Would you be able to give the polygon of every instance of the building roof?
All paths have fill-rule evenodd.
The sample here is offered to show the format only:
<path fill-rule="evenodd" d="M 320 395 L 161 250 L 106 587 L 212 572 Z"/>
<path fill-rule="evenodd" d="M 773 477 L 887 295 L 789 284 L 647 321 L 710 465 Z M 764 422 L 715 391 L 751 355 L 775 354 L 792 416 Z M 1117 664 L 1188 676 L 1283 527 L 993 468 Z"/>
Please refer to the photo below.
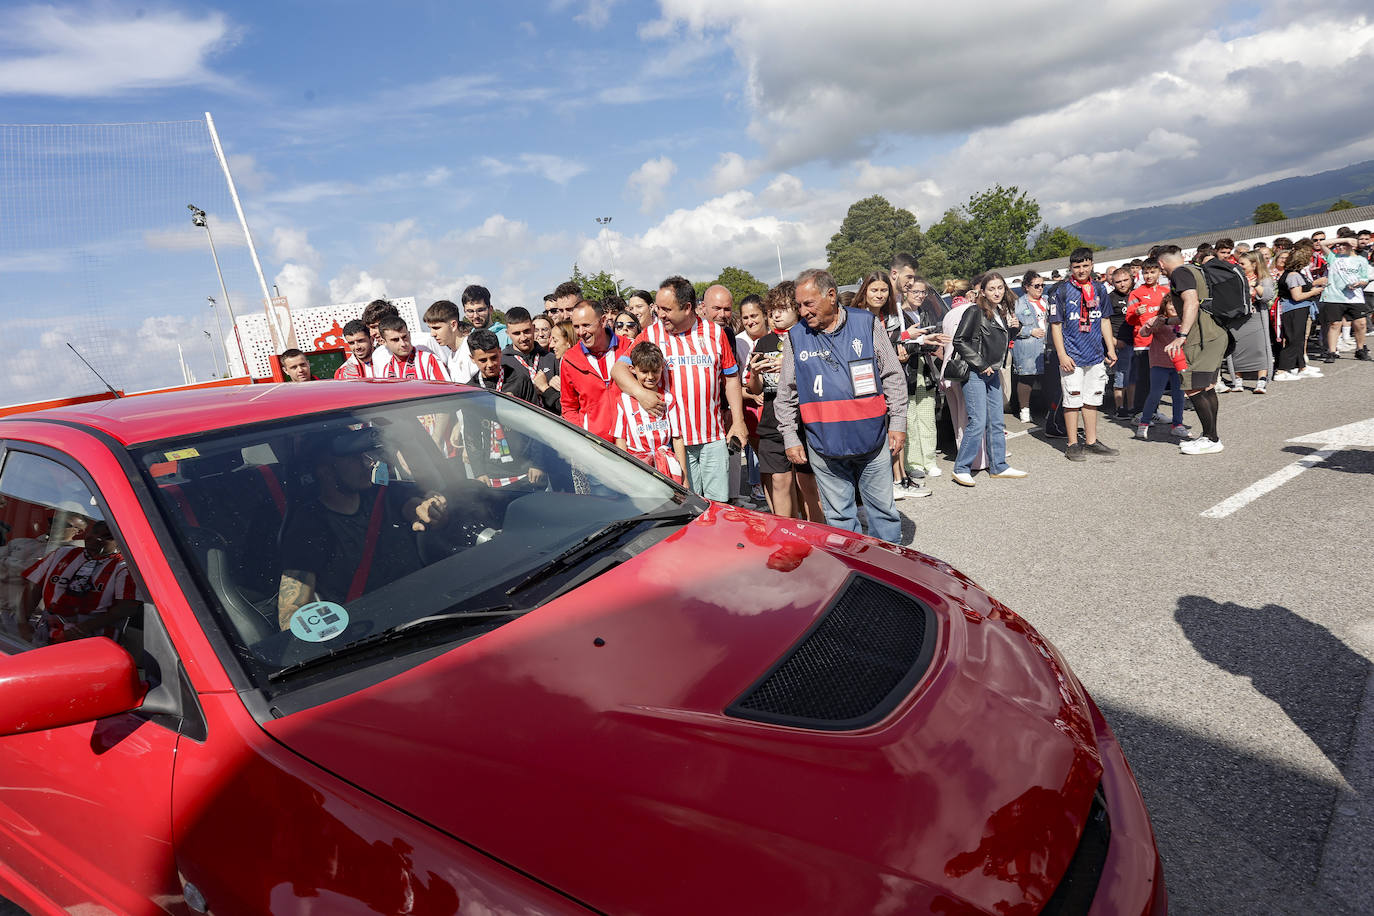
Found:
<path fill-rule="evenodd" d="M 1272 239 L 1281 236 L 1300 237 L 1316 230 L 1325 230 L 1329 233 L 1342 225 L 1358 228 L 1360 224 L 1374 224 L 1374 205 L 1337 211 L 1325 212 L 1275 222 L 1215 230 L 1205 233 L 1098 251 L 1094 253 L 1094 261 L 1099 264 L 1118 263 L 1145 256 L 1153 245 L 1177 245 L 1186 252 L 1196 249 L 1202 242 L 1212 243 L 1219 238 L 1230 237 L 1238 243 Z M 1068 271 L 1068 256 L 996 269 L 1014 284 L 1030 269 L 1044 274 L 1053 270 Z"/>

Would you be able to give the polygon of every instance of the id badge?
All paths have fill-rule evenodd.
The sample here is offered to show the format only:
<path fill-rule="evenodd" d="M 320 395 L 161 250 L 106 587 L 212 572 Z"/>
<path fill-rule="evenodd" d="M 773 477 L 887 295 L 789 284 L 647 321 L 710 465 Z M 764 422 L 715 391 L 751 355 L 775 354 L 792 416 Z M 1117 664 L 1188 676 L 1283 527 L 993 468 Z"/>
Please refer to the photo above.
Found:
<path fill-rule="evenodd" d="M 848 364 L 850 373 L 853 392 L 854 397 L 863 397 L 875 395 L 878 391 L 874 364 L 871 359 L 852 361 Z"/>

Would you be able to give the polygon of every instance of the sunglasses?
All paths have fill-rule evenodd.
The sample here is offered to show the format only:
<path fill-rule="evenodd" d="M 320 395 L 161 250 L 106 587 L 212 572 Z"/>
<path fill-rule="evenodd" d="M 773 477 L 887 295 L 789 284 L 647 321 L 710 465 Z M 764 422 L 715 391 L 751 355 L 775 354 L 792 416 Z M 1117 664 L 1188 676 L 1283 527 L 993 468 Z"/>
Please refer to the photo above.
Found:
<path fill-rule="evenodd" d="M 1030 284 L 1028 288 L 1033 289 L 1044 289 L 1044 283 L 1036 283 L 1034 284 Z"/>
<path fill-rule="evenodd" d="M 614 324 L 615 329 L 634 329 L 638 328 L 637 323 L 626 321 L 621 321 Z"/>

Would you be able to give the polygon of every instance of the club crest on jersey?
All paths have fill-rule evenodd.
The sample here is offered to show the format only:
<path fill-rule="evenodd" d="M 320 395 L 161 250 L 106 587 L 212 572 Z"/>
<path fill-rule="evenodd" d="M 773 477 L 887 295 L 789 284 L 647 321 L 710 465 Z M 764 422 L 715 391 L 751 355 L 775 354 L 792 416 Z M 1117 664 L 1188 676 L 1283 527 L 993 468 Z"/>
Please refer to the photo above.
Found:
<path fill-rule="evenodd" d="M 856 357 L 861 355 L 863 347 L 862 341 L 857 338 L 851 341 L 851 346 Z"/>

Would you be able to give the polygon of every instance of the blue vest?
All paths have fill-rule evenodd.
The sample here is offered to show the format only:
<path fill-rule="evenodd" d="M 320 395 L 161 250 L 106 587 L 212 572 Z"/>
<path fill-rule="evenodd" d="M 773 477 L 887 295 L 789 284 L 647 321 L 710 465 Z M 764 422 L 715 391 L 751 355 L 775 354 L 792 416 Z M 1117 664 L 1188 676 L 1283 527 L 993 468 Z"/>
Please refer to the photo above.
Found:
<path fill-rule="evenodd" d="M 832 334 L 814 331 L 799 321 L 787 331 L 792 350 L 800 418 L 804 425 L 807 443 L 821 456 L 837 458 L 870 455 L 885 444 L 888 421 L 886 404 L 874 348 L 874 318 L 869 312 L 848 308 L 844 324 Z M 855 394 L 856 381 L 872 392 Z"/>

